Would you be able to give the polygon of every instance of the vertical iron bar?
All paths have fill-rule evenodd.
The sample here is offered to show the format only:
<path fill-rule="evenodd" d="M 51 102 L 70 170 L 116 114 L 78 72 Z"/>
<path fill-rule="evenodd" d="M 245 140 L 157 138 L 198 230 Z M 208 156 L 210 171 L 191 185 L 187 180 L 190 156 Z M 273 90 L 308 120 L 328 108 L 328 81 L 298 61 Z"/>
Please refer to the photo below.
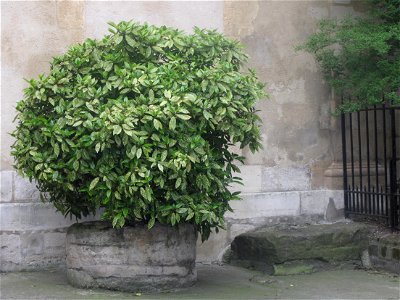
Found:
<path fill-rule="evenodd" d="M 380 190 L 381 196 L 380 194 L 381 210 L 380 215 L 383 216 L 387 217 L 386 216 L 385 214 L 384 211 L 385 213 L 384 204 L 385 200 L 384 191 L 382 187 L 383 186 L 380 186 Z"/>
<path fill-rule="evenodd" d="M 359 150 L 358 148 L 359 162 L 359 179 L 360 193 L 361 209 L 363 210 L 364 207 L 363 202 L 362 188 L 363 184 L 362 175 L 362 147 L 361 132 L 361 128 L 360 113 L 361 112 L 357 111 L 357 117 L 358 135 L 358 144 Z"/>
<path fill-rule="evenodd" d="M 395 196 L 396 191 L 393 187 L 395 186 L 396 172 L 395 174 L 396 168 L 396 162 L 393 158 L 390 161 L 390 169 L 389 167 L 390 173 L 390 206 L 389 210 L 390 214 L 390 219 L 389 223 L 391 228 L 394 229 L 396 225 L 395 215 L 397 210 L 396 195 Z"/>
<path fill-rule="evenodd" d="M 374 105 L 374 131 L 375 151 L 375 182 L 376 192 L 379 193 L 379 177 L 378 158 L 378 138 L 377 119 L 377 107 L 378 106 Z M 376 204 L 374 200 L 373 212 L 375 213 L 375 203 L 376 205 L 376 210 L 378 213 L 379 215 L 379 197 L 377 197 L 377 199 Z"/>
<path fill-rule="evenodd" d="M 385 210 L 384 210 L 387 222 L 388 225 L 389 223 L 389 211 L 388 194 L 389 190 L 388 189 L 388 169 L 387 164 L 388 166 L 387 151 L 387 134 L 386 117 L 386 113 L 387 109 L 385 104 L 384 102 L 382 107 L 383 109 L 383 134 L 384 158 L 383 156 L 384 164 L 384 179 L 385 179 L 384 183 L 385 203 Z"/>
<path fill-rule="evenodd" d="M 350 113 L 349 116 L 349 121 L 350 139 L 350 146 L 351 154 L 350 152 L 351 165 L 352 183 L 352 189 L 354 190 L 355 185 L 355 181 L 354 164 L 354 149 L 353 134 L 352 115 L 354 114 Z"/>
<path fill-rule="evenodd" d="M 359 174 L 360 180 L 359 178 L 360 188 L 362 188 L 362 147 L 361 134 L 360 113 L 358 110 L 357 114 L 358 128 L 358 145 L 359 147 L 358 152 L 359 158 Z"/>
<path fill-rule="evenodd" d="M 368 214 L 369 209 L 368 205 L 368 201 L 367 186 L 364 186 L 363 193 L 363 198 L 365 210 L 365 214 Z"/>
<path fill-rule="evenodd" d="M 393 230 L 397 225 L 398 220 L 397 216 L 398 212 L 397 205 L 397 178 L 397 169 L 396 162 L 397 158 L 396 147 L 396 129 L 395 110 L 393 106 L 390 110 L 391 128 L 391 136 L 392 146 L 391 144 L 392 152 L 391 156 L 390 177 L 390 224 Z"/>
<path fill-rule="evenodd" d="M 375 203 L 377 198 L 376 197 L 375 187 L 374 184 L 372 187 L 372 191 L 370 191 L 370 197 L 372 201 L 372 215 L 376 216 L 374 215 L 376 215 L 375 210 Z"/>
<path fill-rule="evenodd" d="M 348 211 L 350 212 L 354 212 L 354 207 L 352 203 L 352 190 L 350 186 L 349 185 L 347 191 L 348 199 L 347 197 L 348 207 Z"/>
<path fill-rule="evenodd" d="M 344 199 L 345 217 L 348 217 L 348 194 L 347 165 L 346 144 L 346 128 L 345 113 L 341 113 L 341 120 L 342 140 L 342 150 L 343 158 L 342 156 L 343 164 L 343 181 L 344 195 Z M 343 102 L 343 96 L 342 98 L 342 104 Z"/>
<path fill-rule="evenodd" d="M 365 112 L 366 132 L 366 140 L 367 160 L 367 180 L 368 194 L 366 194 L 366 199 L 368 204 L 368 208 L 367 213 L 371 214 L 372 213 L 371 208 L 371 198 L 369 193 L 370 191 L 371 186 L 370 169 L 370 152 L 369 133 L 369 111 L 367 108 Z"/>

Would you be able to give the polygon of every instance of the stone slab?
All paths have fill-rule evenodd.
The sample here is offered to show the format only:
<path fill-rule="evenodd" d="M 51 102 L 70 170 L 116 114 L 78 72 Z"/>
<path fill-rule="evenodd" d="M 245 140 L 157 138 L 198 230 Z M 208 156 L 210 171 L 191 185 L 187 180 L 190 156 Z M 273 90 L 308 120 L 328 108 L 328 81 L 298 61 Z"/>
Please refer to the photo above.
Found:
<path fill-rule="evenodd" d="M 296 260 L 319 260 L 327 262 L 338 262 L 355 260 L 359 260 L 363 251 L 368 248 L 369 236 L 371 230 L 369 226 L 363 224 L 353 223 L 336 223 L 334 224 L 324 224 L 301 226 L 285 226 L 265 227 L 237 236 L 233 241 L 231 245 L 233 256 L 237 261 L 244 261 L 253 262 L 257 265 L 261 264 L 268 265 L 279 264 Z"/>
<path fill-rule="evenodd" d="M 29 179 L 20 176 L 16 174 L 15 173 L 14 200 L 16 202 L 29 200 L 33 202 L 36 201 L 40 201 L 40 193 L 36 186 L 36 184 L 34 181 L 30 182 Z"/>
<path fill-rule="evenodd" d="M 267 167 L 263 165 L 242 165 L 240 168 L 241 172 L 234 175 L 243 178 L 243 185 L 232 185 L 231 190 L 235 191 L 237 190 L 243 193 L 281 192 L 309 190 L 311 184 L 310 171 L 308 167 Z"/>
<path fill-rule="evenodd" d="M 301 208 L 300 215 L 311 215 L 315 214 L 320 215 L 325 215 L 330 200 L 331 198 L 335 205 L 336 209 L 344 209 L 344 200 L 343 191 L 339 190 L 314 190 L 310 191 L 300 191 Z"/>
<path fill-rule="evenodd" d="M 75 218 L 64 217 L 61 213 L 57 211 L 51 203 L 0 203 L 0 227 L 2 231 L 48 230 L 52 230 L 58 228 L 64 228 L 70 226 L 76 222 Z M 85 219 L 88 220 L 94 220 L 99 216 L 91 216 Z"/>
<path fill-rule="evenodd" d="M 390 232 L 392 233 L 387 233 L 374 238 L 370 243 L 368 250 L 371 263 L 373 268 L 377 269 L 391 272 L 400 275 L 400 232 Z"/>
<path fill-rule="evenodd" d="M 257 193 L 241 194 L 243 201 L 235 201 L 229 202 L 234 211 L 233 213 L 229 212 L 224 216 L 230 219 L 241 219 L 262 217 L 281 216 L 294 216 L 300 214 L 300 196 L 299 192 L 273 192 L 269 193 Z"/>

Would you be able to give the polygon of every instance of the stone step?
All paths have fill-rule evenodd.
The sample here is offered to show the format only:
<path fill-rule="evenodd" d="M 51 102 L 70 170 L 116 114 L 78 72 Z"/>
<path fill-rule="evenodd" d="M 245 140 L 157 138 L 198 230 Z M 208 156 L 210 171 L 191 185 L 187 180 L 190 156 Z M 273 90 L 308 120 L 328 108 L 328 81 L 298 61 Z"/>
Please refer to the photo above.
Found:
<path fill-rule="evenodd" d="M 231 253 L 230 260 L 232 264 L 259 269 L 268 273 L 281 273 L 282 276 L 286 268 L 290 274 L 294 270 L 302 270 L 305 272 L 310 272 L 309 264 L 313 267 L 318 268 L 323 264 L 338 264 L 357 261 L 360 262 L 363 251 L 368 250 L 369 238 L 372 228 L 368 225 L 350 222 L 340 222 L 332 224 L 305 225 L 301 226 L 290 226 L 286 225 L 260 228 L 254 231 L 242 234 L 236 237 L 231 245 Z"/>

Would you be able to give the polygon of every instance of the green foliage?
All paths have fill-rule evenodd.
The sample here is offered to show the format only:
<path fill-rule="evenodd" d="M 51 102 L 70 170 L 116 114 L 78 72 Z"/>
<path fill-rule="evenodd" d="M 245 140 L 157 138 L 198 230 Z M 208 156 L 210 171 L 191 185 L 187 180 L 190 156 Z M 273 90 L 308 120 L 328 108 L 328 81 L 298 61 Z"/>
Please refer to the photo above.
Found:
<path fill-rule="evenodd" d="M 228 188 L 231 183 L 241 181 L 232 173 L 239 170 L 236 164 L 244 158 L 232 152 L 230 146 L 237 143 L 254 151 L 260 148 L 259 120 L 254 108 L 256 101 L 264 96 L 263 87 L 252 70 L 247 75 L 238 71 L 247 58 L 240 44 L 214 31 L 196 29 L 190 36 L 176 29 L 127 22 L 116 24 L 110 23 L 110 34 L 99 40 L 88 39 L 84 43 L 71 47 L 65 55 L 54 58 L 49 75 L 30 80 L 23 100 L 18 103 L 18 125 L 13 135 L 16 139 L 13 149 L 17 169 L 28 177 L 37 181 L 39 189 L 44 192 L 59 211 L 79 218 L 102 208 L 102 218 L 111 221 L 114 226 L 121 227 L 128 222 L 146 222 L 150 228 L 157 222 L 174 225 L 184 222 L 192 222 L 205 240 L 211 230 L 223 226 L 223 215 L 230 207 L 228 201 L 239 198 L 239 192 L 231 192 Z"/>
<path fill-rule="evenodd" d="M 368 15 L 356 18 L 350 17 L 340 20 L 322 20 L 319 25 L 319 31 L 311 35 L 305 44 L 297 48 L 313 53 L 321 68 L 328 84 L 347 99 L 351 98 L 339 108 L 345 111 L 355 111 L 369 105 L 381 103 L 383 98 L 395 104 L 400 102 L 400 0 L 370 0 L 370 10 Z"/>

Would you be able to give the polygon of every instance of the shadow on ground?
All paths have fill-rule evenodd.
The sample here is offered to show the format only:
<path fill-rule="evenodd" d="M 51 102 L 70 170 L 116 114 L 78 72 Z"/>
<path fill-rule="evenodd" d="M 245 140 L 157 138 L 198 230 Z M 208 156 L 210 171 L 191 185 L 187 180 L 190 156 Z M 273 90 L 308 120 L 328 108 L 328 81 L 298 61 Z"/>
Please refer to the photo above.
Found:
<path fill-rule="evenodd" d="M 337 270 L 325 271 L 304 275 L 270 276 L 254 271 L 226 265 L 199 265 L 198 270 L 198 281 L 196 285 L 188 289 L 171 293 L 153 294 L 136 294 L 94 289 L 78 289 L 69 285 L 64 271 L 54 270 L 35 272 L 26 272 L 4 273 L 0 274 L 0 299 L 123 299 L 127 298 L 148 299 L 280 299 L 400 299 L 400 277 L 392 275 L 361 270 Z"/>

